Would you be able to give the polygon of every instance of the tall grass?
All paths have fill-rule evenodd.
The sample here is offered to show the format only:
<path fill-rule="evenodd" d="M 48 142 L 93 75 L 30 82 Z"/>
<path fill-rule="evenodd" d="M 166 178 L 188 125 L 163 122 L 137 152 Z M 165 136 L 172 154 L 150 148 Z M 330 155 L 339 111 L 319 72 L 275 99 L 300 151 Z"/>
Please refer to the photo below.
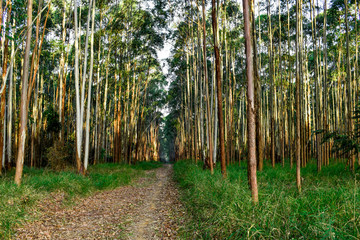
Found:
<path fill-rule="evenodd" d="M 98 190 L 113 189 L 117 187 L 129 184 L 136 178 L 143 175 L 145 170 L 153 169 L 161 166 L 161 163 L 148 163 L 144 162 L 131 166 L 123 164 L 101 164 L 90 167 L 87 176 L 78 175 L 75 171 L 67 171 L 57 172 L 45 169 L 32 169 L 25 167 L 22 184 L 18 186 L 13 183 L 14 171 L 9 172 L 0 178 L 0 239 L 10 239 L 13 233 L 14 226 L 21 223 L 28 217 L 30 212 L 36 209 L 36 202 L 47 197 L 50 193 L 59 191 L 64 192 L 67 200 L 70 200 L 77 196 L 86 196 Z"/>
<path fill-rule="evenodd" d="M 182 199 L 192 219 L 183 233 L 183 238 L 200 239 L 360 239 L 360 199 L 358 183 L 359 175 L 345 170 L 344 164 L 337 164 L 326 167 L 319 173 L 317 173 L 315 164 L 302 169 L 303 182 L 302 186 L 303 192 L 299 194 L 296 187 L 295 176 L 295 168 L 278 166 L 274 169 L 267 165 L 263 172 L 258 172 L 259 204 L 255 207 L 251 201 L 251 193 L 248 187 L 246 165 L 241 167 L 234 165 L 228 167 L 228 178 L 224 181 L 218 168 L 212 177 L 209 171 L 203 171 L 201 165 L 196 165 L 188 161 L 181 161 L 174 164 L 175 178 L 181 186 Z"/>

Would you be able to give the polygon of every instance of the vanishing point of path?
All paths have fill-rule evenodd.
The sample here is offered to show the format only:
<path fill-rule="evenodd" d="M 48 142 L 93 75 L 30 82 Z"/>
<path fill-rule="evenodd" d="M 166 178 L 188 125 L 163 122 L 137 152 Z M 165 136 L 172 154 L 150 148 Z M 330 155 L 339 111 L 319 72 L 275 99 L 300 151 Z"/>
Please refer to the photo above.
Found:
<path fill-rule="evenodd" d="M 184 218 L 184 210 L 179 200 L 178 191 L 172 179 L 172 165 L 164 165 L 163 167 L 146 172 L 146 176 L 139 179 L 132 185 L 118 188 L 114 190 L 98 192 L 87 198 L 81 199 L 78 203 L 71 207 L 66 207 L 62 206 L 63 196 L 55 195 L 41 204 L 40 218 L 18 229 L 17 228 L 16 239 L 130 239 L 176 239 Z"/>

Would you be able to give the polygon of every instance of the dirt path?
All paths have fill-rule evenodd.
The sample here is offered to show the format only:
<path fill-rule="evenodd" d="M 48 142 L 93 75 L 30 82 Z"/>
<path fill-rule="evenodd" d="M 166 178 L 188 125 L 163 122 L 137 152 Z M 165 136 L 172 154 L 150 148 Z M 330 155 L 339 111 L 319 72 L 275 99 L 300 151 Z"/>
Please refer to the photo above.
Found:
<path fill-rule="evenodd" d="M 180 225 L 184 216 L 184 211 L 178 199 L 178 193 L 172 178 L 172 165 L 166 165 L 158 169 L 147 172 L 146 177 L 141 178 L 132 185 L 115 189 L 115 190 L 99 192 L 90 197 L 80 200 L 74 207 L 61 207 L 62 197 L 58 195 L 54 195 L 54 199 L 42 204 L 41 215 L 39 219 L 28 224 L 18 229 L 15 238 L 20 239 L 130 239 L 176 239 Z"/>

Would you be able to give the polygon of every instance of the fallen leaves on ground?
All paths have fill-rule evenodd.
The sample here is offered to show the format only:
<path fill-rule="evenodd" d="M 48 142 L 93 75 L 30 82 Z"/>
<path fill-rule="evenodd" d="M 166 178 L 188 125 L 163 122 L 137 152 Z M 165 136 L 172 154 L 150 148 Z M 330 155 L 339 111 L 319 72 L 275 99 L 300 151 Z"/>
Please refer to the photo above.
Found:
<path fill-rule="evenodd" d="M 76 203 L 66 207 L 63 203 L 65 198 L 64 193 L 55 193 L 38 205 L 38 211 L 33 214 L 37 216 L 37 220 L 25 224 L 21 227 L 17 229 L 15 239 L 132 239 L 176 239 L 184 217 L 184 210 L 179 200 L 178 193 L 175 184 L 172 179 L 172 165 L 164 165 L 166 166 L 148 172 L 146 177 L 141 178 L 134 184 L 130 186 L 121 187 L 114 190 L 98 192 L 91 196 L 83 199 L 78 199 Z"/>

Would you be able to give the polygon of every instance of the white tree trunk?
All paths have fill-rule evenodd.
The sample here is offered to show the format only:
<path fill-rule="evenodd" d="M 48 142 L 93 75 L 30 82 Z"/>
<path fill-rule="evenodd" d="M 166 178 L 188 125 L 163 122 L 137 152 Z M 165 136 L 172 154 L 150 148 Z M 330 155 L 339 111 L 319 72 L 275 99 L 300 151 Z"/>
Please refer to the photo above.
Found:
<path fill-rule="evenodd" d="M 13 61 L 11 61 L 10 66 L 9 88 L 8 105 L 8 120 L 7 129 L 8 127 L 7 134 L 7 155 L 8 163 L 12 162 L 11 161 L 12 149 L 12 116 L 13 108 L 12 110 L 13 104 L 13 77 L 14 70 Z M 11 56 L 15 56 L 14 55 L 15 48 L 14 41 L 13 39 L 11 42 Z M 15 18 L 13 21 L 13 27 L 15 27 Z M 12 31 L 12 36 L 14 40 L 14 32 L 14 31 Z"/>
<path fill-rule="evenodd" d="M 86 125 L 86 129 L 85 148 L 84 169 L 87 170 L 89 154 L 89 145 L 90 125 L 90 120 L 91 100 L 91 94 L 92 82 L 93 70 L 94 52 L 93 48 L 94 42 L 94 32 L 95 12 L 95 0 L 93 0 L 92 12 L 92 16 L 91 37 L 91 41 L 90 52 L 91 50 L 90 57 L 90 72 L 89 76 L 88 95 L 87 106 Z"/>
<path fill-rule="evenodd" d="M 79 70 L 79 54 L 80 56 L 79 47 L 79 40 L 78 25 L 77 10 L 78 6 L 77 5 L 77 1 L 74 1 L 74 11 L 75 33 L 75 78 L 76 108 L 76 154 L 78 171 L 80 168 L 79 164 L 81 160 L 81 143 L 82 141 L 80 132 L 82 128 L 81 119 L 80 105 L 80 101 Z"/>

